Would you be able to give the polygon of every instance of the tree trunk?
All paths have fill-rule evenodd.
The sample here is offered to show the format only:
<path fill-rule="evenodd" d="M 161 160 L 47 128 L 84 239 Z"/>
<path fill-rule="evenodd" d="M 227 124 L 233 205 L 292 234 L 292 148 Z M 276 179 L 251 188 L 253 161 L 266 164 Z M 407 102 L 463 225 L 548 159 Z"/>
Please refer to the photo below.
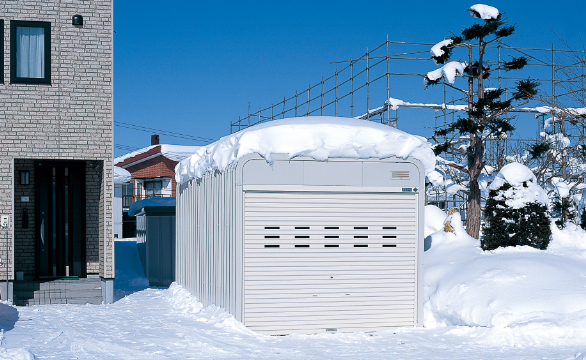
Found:
<path fill-rule="evenodd" d="M 468 204 L 466 224 L 466 230 L 468 235 L 479 240 L 481 220 L 481 192 L 478 179 L 484 167 L 483 157 L 484 149 L 484 144 L 475 134 L 472 138 L 468 159 L 469 189 L 470 193 L 468 197 Z"/>

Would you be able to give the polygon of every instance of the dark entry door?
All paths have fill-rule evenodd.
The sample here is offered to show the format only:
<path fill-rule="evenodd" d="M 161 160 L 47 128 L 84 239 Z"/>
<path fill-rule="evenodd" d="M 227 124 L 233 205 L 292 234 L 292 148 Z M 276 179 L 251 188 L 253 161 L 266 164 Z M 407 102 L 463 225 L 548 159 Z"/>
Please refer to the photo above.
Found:
<path fill-rule="evenodd" d="M 81 163 L 38 163 L 35 170 L 36 186 L 36 195 L 37 271 L 38 277 L 62 277 L 69 276 L 86 277 L 85 248 L 85 166 Z"/>

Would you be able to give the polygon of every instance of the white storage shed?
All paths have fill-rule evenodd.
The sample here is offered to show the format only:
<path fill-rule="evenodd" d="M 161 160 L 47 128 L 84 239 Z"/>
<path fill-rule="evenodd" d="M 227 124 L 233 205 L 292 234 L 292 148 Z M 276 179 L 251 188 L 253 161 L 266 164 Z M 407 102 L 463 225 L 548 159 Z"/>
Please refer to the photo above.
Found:
<path fill-rule="evenodd" d="M 180 163 L 177 168 L 177 252 L 176 279 L 205 305 L 213 304 L 223 307 L 252 330 L 267 334 L 367 331 L 423 325 L 423 235 L 424 179 L 435 163 L 433 153 L 423 138 L 411 136 L 395 129 L 361 120 L 333 118 L 304 118 L 275 121 L 245 130 L 222 139 Z"/>

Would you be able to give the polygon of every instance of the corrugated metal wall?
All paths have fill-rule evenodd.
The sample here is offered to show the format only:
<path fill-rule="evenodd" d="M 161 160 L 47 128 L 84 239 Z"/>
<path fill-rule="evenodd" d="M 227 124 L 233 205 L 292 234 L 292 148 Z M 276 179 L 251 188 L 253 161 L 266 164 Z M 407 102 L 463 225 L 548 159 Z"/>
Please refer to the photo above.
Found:
<path fill-rule="evenodd" d="M 177 248 L 176 281 L 190 291 L 206 306 L 213 304 L 224 308 L 242 321 L 242 263 L 241 242 L 236 241 L 243 223 L 236 218 L 236 205 L 242 194 L 236 191 L 235 166 L 223 172 L 211 172 L 199 179 L 193 179 L 179 186 L 177 192 Z"/>

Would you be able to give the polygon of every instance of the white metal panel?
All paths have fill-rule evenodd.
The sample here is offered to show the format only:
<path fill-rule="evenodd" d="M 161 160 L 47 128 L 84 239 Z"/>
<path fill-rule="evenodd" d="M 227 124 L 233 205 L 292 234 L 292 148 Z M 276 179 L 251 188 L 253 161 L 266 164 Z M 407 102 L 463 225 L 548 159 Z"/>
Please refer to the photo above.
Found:
<path fill-rule="evenodd" d="M 381 330 L 401 326 L 414 326 L 417 321 L 417 254 L 419 201 L 417 193 L 402 193 L 270 191 L 246 191 L 244 204 L 244 324 L 253 330 L 269 334 L 308 333 L 331 331 Z"/>

